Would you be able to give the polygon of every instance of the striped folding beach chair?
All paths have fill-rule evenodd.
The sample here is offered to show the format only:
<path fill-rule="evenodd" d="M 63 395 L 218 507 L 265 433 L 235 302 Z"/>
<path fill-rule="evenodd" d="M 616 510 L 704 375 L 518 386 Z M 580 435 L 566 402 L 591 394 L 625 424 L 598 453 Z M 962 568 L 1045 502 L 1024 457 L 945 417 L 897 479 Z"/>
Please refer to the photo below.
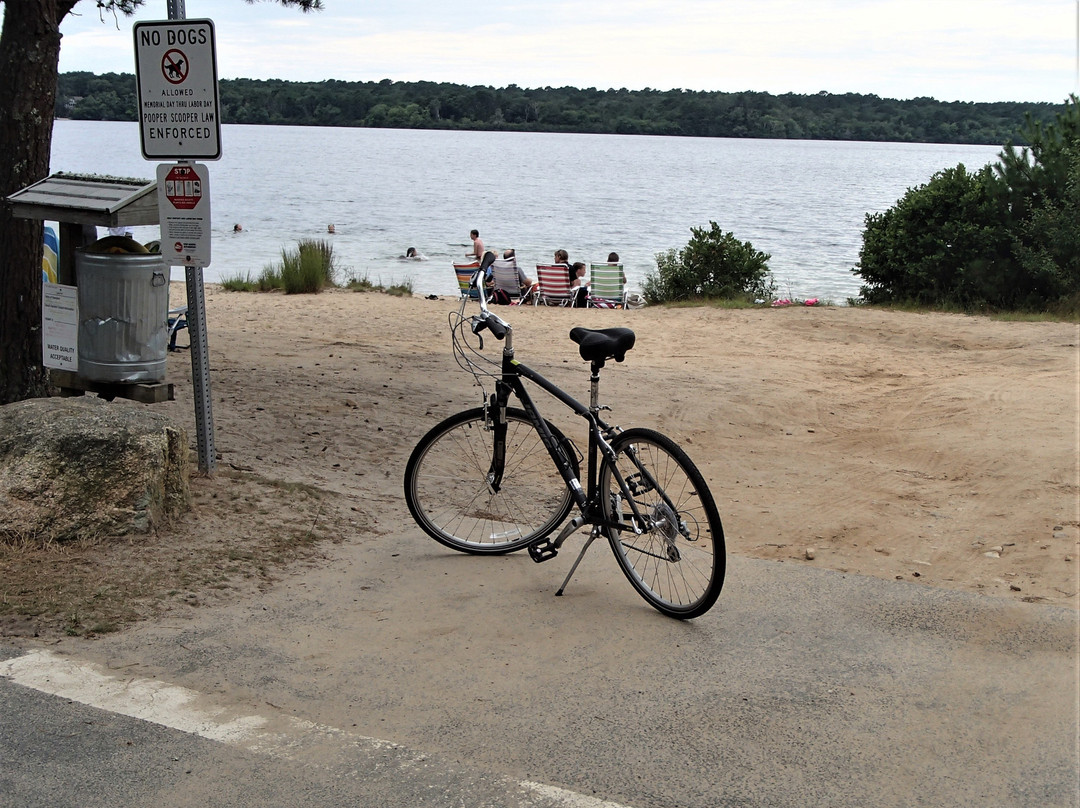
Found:
<path fill-rule="evenodd" d="M 474 288 L 470 288 L 470 284 L 473 273 L 480 267 L 480 263 L 476 261 L 465 263 L 453 263 L 456 279 L 458 284 L 461 297 L 463 298 L 467 297 L 474 300 L 479 300 L 479 291 Z"/>
<path fill-rule="evenodd" d="M 552 306 L 572 306 L 573 294 L 568 275 L 567 267 L 563 265 L 537 265 L 537 272 L 538 290 L 536 296 L 536 303 Z"/>
<path fill-rule="evenodd" d="M 612 308 L 625 305 L 626 292 L 625 287 L 625 275 L 622 264 L 602 263 L 592 263 L 590 267 L 591 282 L 590 286 L 589 305 L 593 307 L 604 308 Z"/>
<path fill-rule="evenodd" d="M 535 289 L 535 285 L 526 291 L 521 288 L 521 279 L 525 273 L 519 273 L 519 268 L 514 259 L 497 258 L 492 262 L 491 267 L 494 284 L 493 294 L 497 296 L 500 291 L 504 292 L 512 305 L 518 305 L 527 301 Z"/>

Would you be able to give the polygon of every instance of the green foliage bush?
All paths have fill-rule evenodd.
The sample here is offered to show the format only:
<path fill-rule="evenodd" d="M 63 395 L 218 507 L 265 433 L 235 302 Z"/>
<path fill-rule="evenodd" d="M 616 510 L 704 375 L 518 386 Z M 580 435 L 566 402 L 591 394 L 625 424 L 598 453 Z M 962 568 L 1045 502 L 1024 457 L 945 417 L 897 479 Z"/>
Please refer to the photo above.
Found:
<path fill-rule="evenodd" d="M 867 303 L 907 302 L 925 305 L 938 304 L 973 305 L 993 292 L 998 280 L 1008 275 L 1009 238 L 1005 227 L 1008 213 L 1004 197 L 997 193 L 994 176 L 989 166 L 971 175 L 962 164 L 936 174 L 927 184 L 909 190 L 896 205 L 885 212 L 867 215 L 860 257 L 859 273 L 866 282 L 859 291 Z"/>
<path fill-rule="evenodd" d="M 1019 150 L 1007 143 L 996 164 L 970 174 L 962 165 L 937 173 L 927 184 L 911 189 L 888 211 L 867 215 L 859 266 L 853 271 L 865 280 L 860 292 L 864 302 L 954 306 L 969 310 L 985 309 L 1034 311 L 1066 307 L 1080 295 L 1080 104 L 1073 95 L 1064 113 L 1048 126 L 1030 120 L 1026 134 L 1032 147 Z"/>
<path fill-rule="evenodd" d="M 656 255 L 658 272 L 647 274 L 642 285 L 642 291 L 648 303 L 653 304 L 686 300 L 717 299 L 771 299 L 776 287 L 768 268 L 769 254 L 755 250 L 749 242 L 740 242 L 732 232 L 724 232 L 714 220 L 708 228 L 691 227 L 692 238 L 683 250 L 671 249 Z"/>
<path fill-rule="evenodd" d="M 333 286 L 335 271 L 332 245 L 324 240 L 301 240 L 294 250 L 282 250 L 282 257 L 278 270 L 282 289 L 286 294 L 307 293 L 317 293 L 327 286 Z"/>
<path fill-rule="evenodd" d="M 254 291 L 256 287 L 256 281 L 252 279 L 250 272 L 243 275 L 236 275 L 222 278 L 220 282 L 222 288 L 226 291 L 232 291 L 236 292 L 247 291 Z"/>

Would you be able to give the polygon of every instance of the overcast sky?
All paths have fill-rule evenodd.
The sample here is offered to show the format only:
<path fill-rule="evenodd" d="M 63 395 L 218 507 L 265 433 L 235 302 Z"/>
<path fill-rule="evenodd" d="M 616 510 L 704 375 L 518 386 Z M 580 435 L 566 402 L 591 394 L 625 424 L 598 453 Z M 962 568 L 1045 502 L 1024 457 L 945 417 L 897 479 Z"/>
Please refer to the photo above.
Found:
<path fill-rule="evenodd" d="M 215 25 L 219 78 L 277 78 L 300 81 L 424 80 L 494 86 L 686 89 L 733 91 L 864 93 L 900 99 L 927 96 L 944 101 L 1062 101 L 1077 88 L 1077 0 L 617 0 L 507 0 L 503 2 L 428 0 L 324 0 L 324 11 L 305 14 L 264 1 L 251 6 L 240 0 L 186 0 L 187 18 L 211 18 Z M 92 0 L 83 0 L 62 26 L 61 71 L 134 72 L 133 21 L 167 19 L 167 0 L 148 0 L 135 17 L 101 21 Z"/>

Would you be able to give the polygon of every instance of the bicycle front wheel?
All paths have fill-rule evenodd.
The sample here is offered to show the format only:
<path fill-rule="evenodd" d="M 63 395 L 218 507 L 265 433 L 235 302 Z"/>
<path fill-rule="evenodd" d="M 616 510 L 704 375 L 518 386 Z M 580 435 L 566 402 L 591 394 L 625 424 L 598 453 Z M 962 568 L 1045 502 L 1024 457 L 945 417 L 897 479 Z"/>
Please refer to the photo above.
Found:
<path fill-rule="evenodd" d="M 684 619 L 700 616 L 712 607 L 722 590 L 726 566 L 726 551 L 722 525 L 714 500 L 700 472 L 682 449 L 669 438 L 653 430 L 636 428 L 620 433 L 611 443 L 616 460 L 604 459 L 599 474 L 599 493 L 606 522 L 624 524 L 624 529 L 608 528 L 608 540 L 625 575 L 650 605 L 668 616 Z M 636 505 L 636 515 L 628 500 Z"/>
<path fill-rule="evenodd" d="M 436 541 L 461 552 L 496 555 L 520 549 L 546 536 L 565 520 L 573 505 L 572 495 L 556 468 L 539 435 L 523 410 L 508 407 L 504 474 L 498 491 L 493 491 L 487 480 L 493 454 L 493 432 L 482 408 L 475 408 L 448 418 L 428 432 L 416 446 L 405 469 L 404 490 L 407 506 L 418 525 Z M 547 424 L 559 445 L 565 447 L 565 438 L 551 423 Z"/>

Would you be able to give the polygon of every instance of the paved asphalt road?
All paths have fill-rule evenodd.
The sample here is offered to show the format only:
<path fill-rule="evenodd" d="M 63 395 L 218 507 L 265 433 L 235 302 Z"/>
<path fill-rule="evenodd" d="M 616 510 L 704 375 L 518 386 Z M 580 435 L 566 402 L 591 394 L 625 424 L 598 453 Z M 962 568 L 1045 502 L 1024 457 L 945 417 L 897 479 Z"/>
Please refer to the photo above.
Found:
<path fill-rule="evenodd" d="M 358 752 L 344 737 L 333 738 L 338 754 L 327 754 L 326 749 L 294 750 L 289 754 L 256 752 L 150 722 L 128 717 L 3 681 L 0 685 L 0 808 L 176 808 L 196 806 L 212 808 L 352 808 L 360 806 L 488 806 L 492 808 L 559 808 L 568 805 L 562 795 L 549 796 L 503 778 L 453 767 L 434 758 L 390 746 Z"/>
<path fill-rule="evenodd" d="M 269 592 L 100 639 L 0 650 L 0 725 L 0 804 L 3 808 L 249 806 L 601 806 L 602 800 L 635 808 L 750 806 L 992 806 L 996 808 L 1076 808 L 1078 800 L 1078 621 L 1074 611 L 790 565 L 733 558 L 722 600 L 706 617 L 686 624 L 662 618 L 639 601 L 608 558 L 594 549 L 563 599 L 550 597 L 572 557 L 538 566 L 522 558 L 466 559 L 409 541 L 393 552 L 379 542 L 337 549 L 327 564 L 291 576 Z M 220 740 L 101 710 L 26 686 L 15 673 L 30 652 L 57 669 L 43 688 L 60 691 L 59 667 L 70 661 L 119 683 L 136 703 L 140 681 L 187 687 L 235 718 L 257 714 L 270 734 Z M 530 791 L 532 781 L 565 790 Z"/>

